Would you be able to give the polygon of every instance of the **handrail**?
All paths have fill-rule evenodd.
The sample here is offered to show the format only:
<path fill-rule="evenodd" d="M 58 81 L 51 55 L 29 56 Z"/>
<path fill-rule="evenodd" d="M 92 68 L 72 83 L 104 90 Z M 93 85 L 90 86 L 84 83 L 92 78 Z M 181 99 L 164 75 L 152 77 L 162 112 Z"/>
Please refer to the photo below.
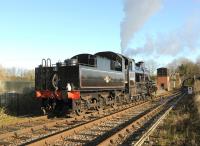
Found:
<path fill-rule="evenodd" d="M 51 67 L 51 59 L 49 57 L 47 60 L 47 66 L 50 67 Z"/>
<path fill-rule="evenodd" d="M 47 63 L 45 59 L 42 59 L 42 67 L 46 67 L 47 64 L 45 63 Z M 44 64 L 45 64 L 45 65 L 44 66 Z"/>

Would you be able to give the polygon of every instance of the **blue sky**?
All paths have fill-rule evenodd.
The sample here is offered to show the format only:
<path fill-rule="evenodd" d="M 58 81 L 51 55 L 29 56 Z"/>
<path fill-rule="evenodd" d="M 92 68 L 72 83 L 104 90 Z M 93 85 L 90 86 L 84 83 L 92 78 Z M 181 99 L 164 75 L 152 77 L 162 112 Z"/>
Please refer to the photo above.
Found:
<path fill-rule="evenodd" d="M 0 59 L 0 63 L 5 67 L 13 67 L 27 68 L 31 69 L 40 64 L 42 58 L 51 58 L 53 62 L 60 60 L 62 61 L 67 58 L 80 53 L 95 53 L 95 52 L 108 50 L 120 53 L 121 52 L 120 43 L 120 24 L 124 16 L 123 9 L 123 0 L 56 0 L 7 0 L 5 1 L 0 1 Z M 187 20 L 194 16 L 200 18 L 200 0 L 163 0 L 161 9 L 157 11 L 154 15 L 147 20 L 144 25 L 135 35 L 135 36 L 129 44 L 129 47 L 142 47 L 146 35 L 153 36 L 158 33 L 170 33 L 180 28 Z M 187 49 L 174 56 L 163 56 L 161 55 L 158 60 L 160 65 L 164 65 L 168 63 L 176 57 L 185 56 L 194 60 L 200 53 L 200 51 L 197 49 L 192 53 Z M 145 54 L 138 54 L 131 57 L 140 60 L 144 58 L 149 60 L 156 57 Z M 197 44 L 196 48 L 200 48 Z"/>

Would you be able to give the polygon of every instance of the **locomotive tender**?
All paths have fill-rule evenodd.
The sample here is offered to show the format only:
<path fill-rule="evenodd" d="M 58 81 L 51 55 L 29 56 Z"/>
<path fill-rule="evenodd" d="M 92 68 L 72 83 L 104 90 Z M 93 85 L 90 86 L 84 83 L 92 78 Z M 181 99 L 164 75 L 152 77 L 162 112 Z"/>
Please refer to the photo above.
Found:
<path fill-rule="evenodd" d="M 93 55 L 91 54 L 80 54 L 73 57 L 62 62 L 58 62 L 53 66 L 50 59 L 44 60 L 43 58 L 42 63 L 39 67 L 35 68 L 35 86 L 36 98 L 41 99 L 42 101 L 42 108 L 44 112 L 48 111 L 52 111 L 57 114 L 61 114 L 67 111 L 68 113 L 74 112 L 79 115 L 81 112 L 91 110 L 96 110 L 112 105 L 125 103 L 146 98 L 151 95 L 154 89 L 152 83 L 149 79 L 149 71 L 144 67 L 144 62 L 137 62 L 136 64 L 134 60 L 120 54 L 108 51 L 104 52 L 99 52 Z"/>

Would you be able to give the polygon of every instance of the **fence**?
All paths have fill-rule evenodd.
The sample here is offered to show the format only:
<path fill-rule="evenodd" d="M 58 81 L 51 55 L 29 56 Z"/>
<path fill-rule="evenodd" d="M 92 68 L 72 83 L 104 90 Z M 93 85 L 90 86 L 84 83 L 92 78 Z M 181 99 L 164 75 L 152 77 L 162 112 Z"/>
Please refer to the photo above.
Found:
<path fill-rule="evenodd" d="M 6 109 L 6 110 L 9 114 L 17 116 L 22 115 L 36 115 L 41 114 L 40 107 L 40 101 L 36 100 L 34 97 L 34 90 L 30 88 L 27 88 L 25 91 L 25 88 L 23 93 L 12 92 L 8 92 L 2 93 L 0 95 L 0 107 L 2 107 Z"/>
<path fill-rule="evenodd" d="M 23 93 L 24 91 L 24 87 L 25 89 L 28 88 L 34 88 L 34 82 L 28 81 L 0 81 L 0 92 L 12 92 Z"/>

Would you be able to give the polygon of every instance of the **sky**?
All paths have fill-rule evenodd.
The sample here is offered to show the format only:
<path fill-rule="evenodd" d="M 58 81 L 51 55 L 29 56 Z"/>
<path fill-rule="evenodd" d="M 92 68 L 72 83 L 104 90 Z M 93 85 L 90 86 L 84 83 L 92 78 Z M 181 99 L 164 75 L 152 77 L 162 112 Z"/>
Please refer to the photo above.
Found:
<path fill-rule="evenodd" d="M 127 2 L 132 0 L 56 0 L 2 0 L 0 3 L 0 64 L 5 67 L 12 67 L 32 69 L 40 64 L 43 58 L 51 58 L 52 62 L 62 61 L 77 54 L 84 53 L 89 53 L 93 54 L 100 51 L 111 51 L 124 54 L 136 60 L 136 61 L 154 59 L 160 66 L 164 66 L 174 59 L 180 57 L 185 57 L 195 61 L 200 55 L 200 24 L 200 0 L 150 0 L 148 7 L 152 8 L 148 16 L 147 8 L 138 9 L 138 11 L 129 11 L 134 15 L 128 24 L 135 25 L 143 18 L 137 29 L 130 33 L 130 37 L 126 46 L 126 48 L 122 48 L 121 44 L 123 37 L 119 35 L 125 30 L 121 27 L 127 16 L 125 8 Z M 137 6 L 145 4 L 145 0 L 140 4 L 139 0 L 133 0 L 134 4 L 129 6 L 131 10 L 137 10 Z"/>

